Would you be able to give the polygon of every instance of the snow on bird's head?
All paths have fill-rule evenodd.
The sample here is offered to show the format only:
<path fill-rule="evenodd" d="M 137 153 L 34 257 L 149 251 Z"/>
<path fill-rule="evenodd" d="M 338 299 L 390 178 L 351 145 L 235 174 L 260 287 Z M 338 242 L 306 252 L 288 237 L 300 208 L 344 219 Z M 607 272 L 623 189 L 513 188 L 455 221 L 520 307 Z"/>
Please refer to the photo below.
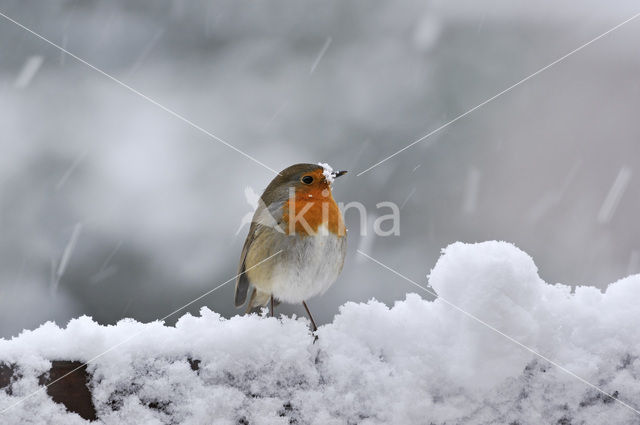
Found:
<path fill-rule="evenodd" d="M 335 178 L 333 169 L 329 164 L 325 163 L 320 163 L 320 162 L 317 164 L 323 168 L 323 175 L 325 176 L 326 180 L 329 184 L 332 184 Z"/>

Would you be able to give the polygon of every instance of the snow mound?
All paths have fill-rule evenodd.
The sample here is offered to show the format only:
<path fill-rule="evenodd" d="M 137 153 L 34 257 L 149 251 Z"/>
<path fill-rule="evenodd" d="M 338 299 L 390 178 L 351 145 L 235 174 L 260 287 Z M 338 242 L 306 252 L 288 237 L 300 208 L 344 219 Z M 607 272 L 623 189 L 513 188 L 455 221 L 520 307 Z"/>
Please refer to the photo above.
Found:
<path fill-rule="evenodd" d="M 92 361 L 87 370 L 91 376 L 89 384 L 99 421 L 105 424 L 474 424 L 640 424 L 640 415 L 632 409 L 640 407 L 640 274 L 612 283 L 604 293 L 594 288 L 550 285 L 541 280 L 530 256 L 504 241 L 476 244 L 456 243 L 446 248 L 429 277 L 429 284 L 442 297 L 429 302 L 412 293 L 390 308 L 378 302 L 344 304 L 332 323 L 321 327 L 315 344 L 304 320 L 248 316 L 225 319 L 204 307 L 199 318 L 185 314 L 173 328 L 158 322 L 144 324 L 126 319 L 113 326 L 101 326 L 85 316 L 71 321 L 63 330 L 50 322 L 10 340 L 0 340 L 0 363 L 10 364 L 19 371 L 8 389 L 0 390 L 0 411 L 41 387 L 37 377 L 50 369 L 52 359 L 88 361 L 116 344 L 122 344 Z M 74 424 L 89 423 L 40 392 L 0 415 L 0 424 L 33 423 Z M 632 407 L 624 406 L 505 337 L 500 332 L 516 340 Z"/>

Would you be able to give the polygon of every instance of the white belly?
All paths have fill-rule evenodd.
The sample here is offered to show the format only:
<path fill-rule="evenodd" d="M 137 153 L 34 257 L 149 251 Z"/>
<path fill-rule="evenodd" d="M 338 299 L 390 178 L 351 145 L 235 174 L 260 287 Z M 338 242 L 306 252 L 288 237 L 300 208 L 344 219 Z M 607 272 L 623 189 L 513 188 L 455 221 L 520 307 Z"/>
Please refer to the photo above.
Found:
<path fill-rule="evenodd" d="M 292 237 L 288 245 L 279 256 L 281 256 L 276 267 L 274 267 L 271 278 L 272 295 L 276 298 L 287 303 L 299 303 L 317 295 L 324 293 L 336 280 L 342 268 L 346 251 L 346 237 L 341 238 L 329 232 L 318 232 L 317 236 Z"/>

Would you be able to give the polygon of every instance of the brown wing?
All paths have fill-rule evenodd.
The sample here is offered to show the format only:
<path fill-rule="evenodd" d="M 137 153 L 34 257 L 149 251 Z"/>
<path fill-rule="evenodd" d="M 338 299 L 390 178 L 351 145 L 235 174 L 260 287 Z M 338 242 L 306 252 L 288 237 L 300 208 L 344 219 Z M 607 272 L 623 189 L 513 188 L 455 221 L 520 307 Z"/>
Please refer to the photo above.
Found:
<path fill-rule="evenodd" d="M 267 228 L 279 228 L 282 218 L 282 207 L 283 201 L 270 202 L 268 207 L 266 206 L 263 198 L 261 198 L 257 209 L 254 214 L 250 228 L 242 250 L 238 271 L 238 277 L 236 278 L 235 297 L 234 295 L 235 306 L 239 307 L 245 303 L 251 282 L 247 276 L 245 262 L 249 248 L 257 235 Z"/>
<path fill-rule="evenodd" d="M 245 271 L 245 262 L 248 251 L 255 234 L 257 223 L 252 223 L 251 225 L 241 253 L 240 261 L 238 271 L 238 275 L 236 279 L 235 294 L 234 298 L 235 306 L 238 307 L 242 306 L 246 301 L 248 290 L 250 284 L 249 279 Z"/>

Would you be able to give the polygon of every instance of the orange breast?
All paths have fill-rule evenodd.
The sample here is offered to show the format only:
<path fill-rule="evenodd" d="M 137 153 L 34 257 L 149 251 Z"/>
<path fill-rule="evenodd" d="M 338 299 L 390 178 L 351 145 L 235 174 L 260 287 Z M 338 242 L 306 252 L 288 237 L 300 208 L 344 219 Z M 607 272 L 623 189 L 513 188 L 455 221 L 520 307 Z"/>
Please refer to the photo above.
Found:
<path fill-rule="evenodd" d="M 283 220 L 286 227 L 285 231 L 288 235 L 293 233 L 305 236 L 318 234 L 319 230 L 324 225 L 329 232 L 339 236 L 344 236 L 346 231 L 341 212 L 331 194 L 330 189 L 324 189 L 320 187 L 298 192 L 286 202 L 283 208 Z"/>

